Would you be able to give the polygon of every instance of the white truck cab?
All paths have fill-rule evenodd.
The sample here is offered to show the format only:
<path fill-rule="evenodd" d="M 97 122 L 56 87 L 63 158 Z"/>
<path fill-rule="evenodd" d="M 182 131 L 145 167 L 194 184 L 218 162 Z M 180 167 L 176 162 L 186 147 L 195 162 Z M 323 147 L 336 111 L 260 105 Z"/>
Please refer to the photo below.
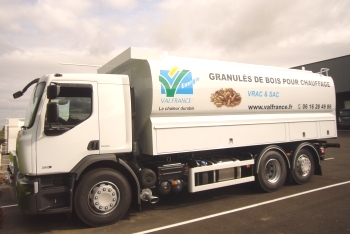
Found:
<path fill-rule="evenodd" d="M 18 167 L 22 174 L 32 176 L 68 172 L 75 167 L 82 158 L 89 154 L 120 153 L 131 152 L 131 120 L 130 89 L 127 75 L 123 76 L 95 74 L 55 74 L 42 77 L 39 81 L 32 95 L 24 126 L 24 130 L 20 132 L 19 141 L 17 152 L 18 158 Z M 57 106 L 59 115 L 56 123 L 48 124 L 46 114 L 49 101 Z M 55 87 L 59 87 L 59 94 L 53 99 L 49 100 L 46 96 L 46 90 L 53 82 Z M 26 155 L 26 157 L 19 156 Z"/>

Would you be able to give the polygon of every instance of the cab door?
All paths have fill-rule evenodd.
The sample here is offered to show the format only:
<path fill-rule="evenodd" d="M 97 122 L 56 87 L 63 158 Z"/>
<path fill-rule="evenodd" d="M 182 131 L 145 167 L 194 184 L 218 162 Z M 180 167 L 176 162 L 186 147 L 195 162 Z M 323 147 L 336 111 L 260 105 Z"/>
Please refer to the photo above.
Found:
<path fill-rule="evenodd" d="M 37 175 L 43 174 L 64 173 L 68 172 L 85 157 L 92 154 L 99 154 L 99 139 L 98 116 L 98 91 L 96 82 L 91 82 L 79 81 L 77 82 L 66 82 L 58 83 L 60 86 L 59 96 L 50 102 L 57 102 L 59 107 L 59 119 L 57 124 L 48 125 L 45 120 L 47 99 L 43 107 L 37 131 L 36 151 L 37 155 Z"/>

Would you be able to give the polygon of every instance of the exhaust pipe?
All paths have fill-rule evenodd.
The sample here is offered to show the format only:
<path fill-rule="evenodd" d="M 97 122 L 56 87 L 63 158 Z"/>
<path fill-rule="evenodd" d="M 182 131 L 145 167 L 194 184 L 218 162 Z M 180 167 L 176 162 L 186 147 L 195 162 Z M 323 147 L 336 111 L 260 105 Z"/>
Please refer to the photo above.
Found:
<path fill-rule="evenodd" d="M 154 196 L 152 196 L 152 191 L 149 189 L 143 189 L 141 192 L 141 193 L 140 197 L 142 201 L 147 201 L 151 203 L 152 204 L 154 204 L 158 202 L 159 200 L 159 198 Z"/>

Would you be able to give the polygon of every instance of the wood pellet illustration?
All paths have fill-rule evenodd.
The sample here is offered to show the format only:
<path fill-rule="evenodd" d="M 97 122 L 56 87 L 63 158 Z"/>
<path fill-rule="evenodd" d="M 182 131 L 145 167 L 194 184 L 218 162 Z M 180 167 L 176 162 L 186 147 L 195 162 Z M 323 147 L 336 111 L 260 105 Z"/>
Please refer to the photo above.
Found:
<path fill-rule="evenodd" d="M 224 89 L 222 88 L 211 94 L 211 102 L 212 102 L 218 107 L 226 106 L 229 107 L 234 107 L 240 104 L 242 99 L 241 95 L 233 90 L 232 88 L 226 88 Z"/>

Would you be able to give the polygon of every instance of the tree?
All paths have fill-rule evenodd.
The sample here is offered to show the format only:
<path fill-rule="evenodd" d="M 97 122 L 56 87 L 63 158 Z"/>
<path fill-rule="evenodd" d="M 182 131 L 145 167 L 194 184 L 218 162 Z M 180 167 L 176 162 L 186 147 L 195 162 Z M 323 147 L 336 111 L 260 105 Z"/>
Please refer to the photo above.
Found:
<path fill-rule="evenodd" d="M 0 132 L 0 139 L 4 139 L 4 126 Z"/>

